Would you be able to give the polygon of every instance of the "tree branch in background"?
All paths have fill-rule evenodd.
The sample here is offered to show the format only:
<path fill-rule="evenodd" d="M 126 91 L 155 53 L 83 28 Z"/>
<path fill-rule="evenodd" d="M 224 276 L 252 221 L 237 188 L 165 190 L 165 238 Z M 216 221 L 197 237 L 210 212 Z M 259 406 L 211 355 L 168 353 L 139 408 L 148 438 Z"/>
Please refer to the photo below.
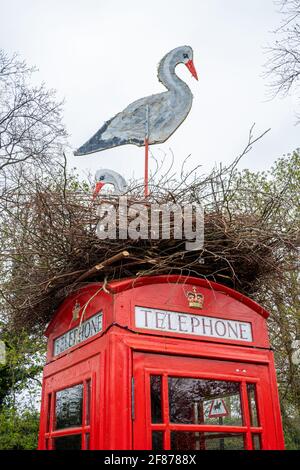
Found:
<path fill-rule="evenodd" d="M 276 38 L 274 44 L 267 48 L 267 53 L 269 58 L 265 65 L 266 69 L 266 77 L 270 79 L 270 89 L 272 98 L 277 95 L 285 96 L 290 92 L 294 91 L 298 99 L 300 99 L 300 8 L 300 0 L 279 0 L 274 3 L 279 7 L 282 18 L 281 25 L 274 31 Z M 300 120 L 300 113 L 298 117 Z"/>
<path fill-rule="evenodd" d="M 25 62 L 19 60 L 16 54 L 10 57 L 0 49 L 0 171 L 0 182 L 3 190 L 3 182 L 8 180 L 7 170 L 11 167 L 26 162 L 30 164 L 46 164 L 55 154 L 59 153 L 59 145 L 65 140 L 66 132 L 61 120 L 62 102 L 57 102 L 54 90 L 47 90 L 44 84 L 35 87 L 30 84 L 31 77 L 35 69 L 27 66 Z"/>

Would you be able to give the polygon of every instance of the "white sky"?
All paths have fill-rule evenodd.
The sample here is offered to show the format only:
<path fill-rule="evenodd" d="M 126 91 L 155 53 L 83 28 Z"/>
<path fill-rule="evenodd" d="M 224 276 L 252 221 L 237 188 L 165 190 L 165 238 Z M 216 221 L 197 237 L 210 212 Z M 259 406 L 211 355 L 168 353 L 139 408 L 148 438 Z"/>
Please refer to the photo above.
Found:
<path fill-rule="evenodd" d="M 201 163 L 207 172 L 215 162 L 229 163 L 242 149 L 247 139 L 249 129 L 254 121 L 258 133 L 270 127 L 271 131 L 244 159 L 241 166 L 253 169 L 268 169 L 276 158 L 300 146 L 300 126 L 295 126 L 296 97 L 267 101 L 267 82 L 262 77 L 265 58 L 263 47 L 273 40 L 271 32 L 281 21 L 272 0 L 150 0 L 0 0 L 0 46 L 10 53 L 17 51 L 29 63 L 39 68 L 37 79 L 58 90 L 59 96 L 65 98 L 65 121 L 70 137 L 70 144 L 74 149 L 81 145 L 97 131 L 103 123 L 136 99 L 164 90 L 156 77 L 157 65 L 164 54 L 177 46 L 190 45 L 194 50 L 194 60 L 200 82 L 194 80 L 184 65 L 178 66 L 177 71 L 190 87 L 194 96 L 193 107 L 185 122 L 165 144 L 150 147 L 157 157 L 171 148 L 175 156 L 176 168 L 180 168 L 182 161 L 187 155 L 192 154 L 190 168 Z M 94 171 L 99 168 L 111 168 L 127 177 L 143 175 L 143 149 L 130 145 L 82 157 L 70 157 L 70 164 L 82 170 Z"/>

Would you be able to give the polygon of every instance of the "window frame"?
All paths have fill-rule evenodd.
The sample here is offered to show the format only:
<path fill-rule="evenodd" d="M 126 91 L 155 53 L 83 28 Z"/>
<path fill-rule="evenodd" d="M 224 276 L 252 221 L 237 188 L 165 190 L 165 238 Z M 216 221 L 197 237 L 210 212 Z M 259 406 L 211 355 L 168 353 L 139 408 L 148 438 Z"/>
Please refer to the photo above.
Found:
<path fill-rule="evenodd" d="M 133 443 L 133 447 L 144 438 L 140 435 L 144 434 L 145 444 L 144 449 L 152 449 L 152 431 L 163 432 L 163 450 L 171 450 L 171 431 L 178 431 L 232 433 L 244 436 L 245 450 L 253 450 L 253 444 L 252 437 L 259 434 L 261 449 L 265 449 L 265 430 L 264 409 L 261 395 L 265 393 L 264 379 L 256 369 L 255 365 L 242 363 L 229 361 L 218 361 L 203 358 L 173 356 L 173 364 L 167 369 L 160 360 L 161 355 L 144 354 L 137 351 L 134 355 L 134 376 L 135 396 L 141 397 L 135 404 L 135 413 Z M 238 426 L 211 424 L 183 424 L 170 422 L 169 415 L 168 377 L 192 378 L 236 382 L 240 383 L 240 395 L 243 424 Z M 162 392 L 161 400 L 162 412 L 162 423 L 151 423 L 151 375 L 161 376 Z M 252 426 L 248 399 L 247 386 L 250 382 L 256 385 L 256 401 L 257 411 L 260 418 L 259 426 Z M 231 373 L 233 365 L 242 373 L 245 364 L 248 370 L 239 375 Z M 199 366 L 188 368 L 190 360 L 199 362 Z M 143 364 L 143 359 L 136 360 L 139 354 L 147 358 Z M 203 369 L 202 359 L 209 367 Z M 143 387 L 144 399 L 141 399 L 142 394 L 141 387 Z M 143 424 L 145 431 L 140 428 Z M 212 371 L 208 372 L 211 367 Z"/>
<path fill-rule="evenodd" d="M 93 393 L 95 380 L 94 373 L 73 383 L 67 383 L 64 387 L 60 387 L 48 393 L 47 398 L 47 409 L 50 410 L 47 417 L 47 430 L 44 436 L 47 450 L 55 450 L 54 438 L 81 434 L 81 450 L 87 450 L 87 434 L 89 434 L 89 446 L 91 439 L 91 421 L 92 413 Z M 63 390 L 73 387 L 82 384 L 83 384 L 82 422 L 81 426 L 76 426 L 60 429 L 55 429 L 56 421 L 56 393 Z M 86 423 L 87 413 L 87 400 L 89 403 L 89 424 Z M 88 391 L 88 382 L 90 382 L 89 389 L 90 396 L 89 397 L 89 401 L 87 395 Z"/>

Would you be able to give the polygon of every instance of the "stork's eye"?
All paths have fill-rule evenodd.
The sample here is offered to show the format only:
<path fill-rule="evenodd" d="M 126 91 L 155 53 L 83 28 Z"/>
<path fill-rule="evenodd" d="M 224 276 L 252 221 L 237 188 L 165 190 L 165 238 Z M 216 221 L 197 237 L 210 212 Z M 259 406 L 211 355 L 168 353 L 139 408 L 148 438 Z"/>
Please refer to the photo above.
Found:
<path fill-rule="evenodd" d="M 99 179 L 100 181 L 105 180 L 103 179 L 105 178 L 103 174 L 102 177 L 101 175 Z"/>
<path fill-rule="evenodd" d="M 187 53 L 184 53 L 183 56 L 184 59 L 187 59 L 189 57 Z"/>

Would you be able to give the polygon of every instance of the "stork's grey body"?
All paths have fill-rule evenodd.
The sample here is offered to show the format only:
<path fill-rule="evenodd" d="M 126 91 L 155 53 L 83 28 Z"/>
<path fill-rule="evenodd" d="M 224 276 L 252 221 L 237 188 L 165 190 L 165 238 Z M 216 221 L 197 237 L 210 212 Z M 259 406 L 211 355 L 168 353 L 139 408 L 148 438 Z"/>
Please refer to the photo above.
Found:
<path fill-rule="evenodd" d="M 191 108 L 192 104 L 193 96 L 188 86 L 175 74 L 175 67 L 180 63 L 185 63 L 197 79 L 197 75 L 193 65 L 193 52 L 190 46 L 183 46 L 175 49 L 166 54 L 159 64 L 158 71 L 158 80 L 166 87 L 168 91 L 142 98 L 132 103 L 126 108 L 104 124 L 91 139 L 90 139 L 75 152 L 75 155 L 83 155 L 104 150 L 117 146 L 128 144 L 134 144 L 138 146 L 144 146 L 146 136 L 149 144 L 161 143 L 166 141 L 186 118 Z"/>

